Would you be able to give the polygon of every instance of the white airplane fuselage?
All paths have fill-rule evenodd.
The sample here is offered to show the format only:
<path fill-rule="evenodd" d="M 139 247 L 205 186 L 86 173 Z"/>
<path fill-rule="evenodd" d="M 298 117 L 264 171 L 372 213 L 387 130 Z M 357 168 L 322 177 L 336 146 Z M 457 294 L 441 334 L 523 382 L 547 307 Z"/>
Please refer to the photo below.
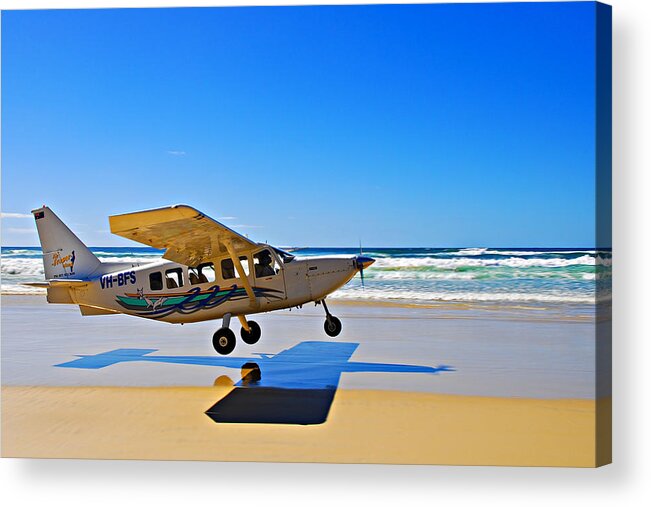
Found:
<path fill-rule="evenodd" d="M 103 264 L 100 268 L 102 272 L 88 281 L 85 285 L 71 288 L 68 293 L 71 300 L 65 302 L 80 304 L 83 314 L 121 313 L 173 323 L 187 323 L 218 319 L 227 314 L 234 316 L 251 314 L 298 306 L 313 301 L 319 301 L 345 284 L 359 271 L 359 256 L 294 257 L 285 262 L 271 246 L 260 244 L 260 251 L 266 250 L 273 256 L 275 273 L 264 276 L 257 272 L 255 262 L 256 251 L 240 258 L 246 272 L 248 281 L 255 294 L 255 304 L 248 296 L 244 286 L 236 271 L 234 278 L 221 269 L 222 261 L 232 264 L 229 258 L 217 259 L 212 263 L 213 267 L 203 270 L 210 272 L 210 281 L 191 280 L 191 274 L 195 268 L 164 260 L 143 264 L 119 263 Z M 168 285 L 169 278 L 174 281 Z"/>
<path fill-rule="evenodd" d="M 358 272 L 363 276 L 363 270 L 373 263 L 374 259 L 361 255 L 349 256 L 298 257 L 266 244 L 254 242 L 186 204 L 159 208 L 109 217 L 112 233 L 165 251 L 162 260 L 149 263 L 102 262 L 47 206 L 32 210 L 43 252 L 44 282 L 31 282 L 27 285 L 46 288 L 48 303 L 78 304 L 82 315 L 124 314 L 171 323 L 189 323 L 223 318 L 222 325 L 213 335 L 213 346 L 219 354 L 228 354 L 234 350 L 237 339 L 230 327 L 231 317 L 237 317 L 241 325 L 240 335 L 245 344 L 253 345 L 261 338 L 261 329 L 258 323 L 247 319 L 247 315 L 300 306 L 311 301 L 322 304 L 326 315 L 324 330 L 328 336 L 337 337 L 342 329 L 341 321 L 330 313 L 325 302 L 326 296 L 343 286 Z"/>

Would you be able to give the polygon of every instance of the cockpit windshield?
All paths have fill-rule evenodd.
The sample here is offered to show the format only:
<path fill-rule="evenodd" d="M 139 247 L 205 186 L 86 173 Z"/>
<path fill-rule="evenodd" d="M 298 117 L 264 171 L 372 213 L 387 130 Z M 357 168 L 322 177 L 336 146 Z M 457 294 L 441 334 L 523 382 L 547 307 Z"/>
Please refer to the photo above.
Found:
<path fill-rule="evenodd" d="M 285 251 L 275 247 L 272 247 L 274 251 L 281 259 L 285 264 L 291 262 L 296 257 Z"/>

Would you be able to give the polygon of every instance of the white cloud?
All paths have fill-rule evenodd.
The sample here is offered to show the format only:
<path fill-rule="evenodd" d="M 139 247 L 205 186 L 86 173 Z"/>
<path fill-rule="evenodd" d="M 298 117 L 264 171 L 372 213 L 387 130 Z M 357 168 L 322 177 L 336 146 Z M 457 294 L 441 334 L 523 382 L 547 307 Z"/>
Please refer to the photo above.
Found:
<path fill-rule="evenodd" d="M 7 232 L 21 234 L 29 234 L 36 233 L 36 230 L 33 228 L 9 228 L 5 231 Z"/>
<path fill-rule="evenodd" d="M 231 225 L 228 227 L 235 228 L 262 228 L 265 226 L 258 225 L 240 224 L 233 224 L 235 225 Z"/>
<path fill-rule="evenodd" d="M 225 216 L 223 217 L 219 217 L 218 220 L 228 221 L 229 220 L 236 220 L 237 218 L 238 217 L 230 216 Z"/>
<path fill-rule="evenodd" d="M 5 212 L 1 212 L 1 215 L 0 213 L 1 218 L 32 218 L 32 214 L 18 213 Z"/>
<path fill-rule="evenodd" d="M 181 150 L 169 150 L 168 149 L 167 154 L 175 156 L 182 156 L 186 155 L 186 152 Z"/>

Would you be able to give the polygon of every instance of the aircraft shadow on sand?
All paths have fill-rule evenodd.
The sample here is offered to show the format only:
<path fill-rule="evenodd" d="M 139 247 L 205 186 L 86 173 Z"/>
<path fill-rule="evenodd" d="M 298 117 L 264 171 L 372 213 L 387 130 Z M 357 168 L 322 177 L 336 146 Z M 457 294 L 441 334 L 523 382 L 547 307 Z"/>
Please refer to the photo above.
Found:
<path fill-rule="evenodd" d="M 98 369 L 119 363 L 140 361 L 220 367 L 240 369 L 242 379 L 234 385 L 234 389 L 208 409 L 205 413 L 216 423 L 320 424 L 326 421 L 342 373 L 360 372 L 408 373 L 436 374 L 455 370 L 451 366 L 440 365 L 436 367 L 398 364 L 361 362 L 349 361 L 359 344 L 354 343 L 306 341 L 274 355 L 259 354 L 254 358 L 207 356 L 173 356 L 151 355 L 158 349 L 119 349 L 90 356 L 82 356 L 78 359 L 54 366 L 69 368 Z"/>

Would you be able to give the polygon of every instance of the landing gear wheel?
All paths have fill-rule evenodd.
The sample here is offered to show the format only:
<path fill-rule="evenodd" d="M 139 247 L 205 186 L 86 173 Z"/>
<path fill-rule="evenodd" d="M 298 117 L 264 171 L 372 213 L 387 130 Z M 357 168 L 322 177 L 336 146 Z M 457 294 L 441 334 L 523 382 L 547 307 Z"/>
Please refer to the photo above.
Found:
<path fill-rule="evenodd" d="M 261 329 L 259 325 L 254 321 L 248 319 L 247 323 L 249 327 L 250 331 L 246 331 L 244 327 L 241 328 L 241 337 L 243 341 L 247 344 L 252 345 L 258 342 L 261 336 Z"/>
<path fill-rule="evenodd" d="M 341 333 L 342 327 L 341 321 L 336 317 L 330 315 L 326 320 L 324 324 L 324 329 L 327 335 L 331 337 L 335 337 Z"/>
<path fill-rule="evenodd" d="M 218 353 L 222 355 L 227 355 L 231 353 L 234 349 L 236 345 L 236 339 L 233 331 L 228 328 L 221 328 L 215 332 L 213 336 L 213 346 Z"/>

